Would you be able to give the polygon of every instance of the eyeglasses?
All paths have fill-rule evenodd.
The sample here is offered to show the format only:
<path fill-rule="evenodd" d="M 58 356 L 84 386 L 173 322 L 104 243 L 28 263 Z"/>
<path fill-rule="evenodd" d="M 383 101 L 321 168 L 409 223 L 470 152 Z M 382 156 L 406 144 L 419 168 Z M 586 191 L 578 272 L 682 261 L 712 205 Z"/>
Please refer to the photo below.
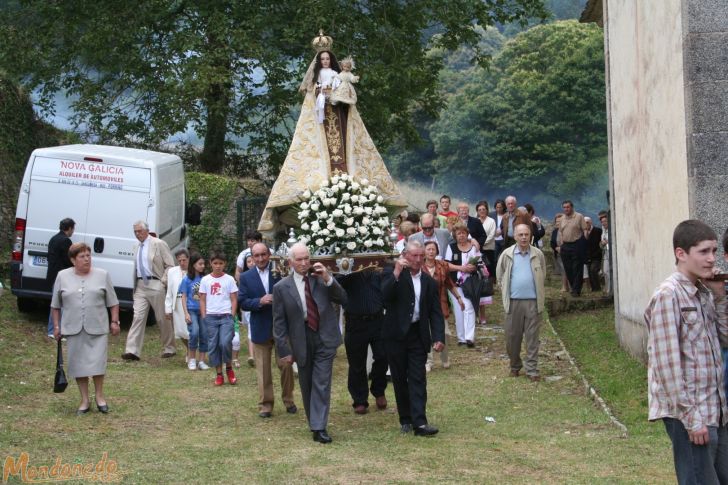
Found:
<path fill-rule="evenodd" d="M 424 231 L 425 230 L 433 230 L 434 228 L 434 226 L 422 226 L 422 230 Z"/>

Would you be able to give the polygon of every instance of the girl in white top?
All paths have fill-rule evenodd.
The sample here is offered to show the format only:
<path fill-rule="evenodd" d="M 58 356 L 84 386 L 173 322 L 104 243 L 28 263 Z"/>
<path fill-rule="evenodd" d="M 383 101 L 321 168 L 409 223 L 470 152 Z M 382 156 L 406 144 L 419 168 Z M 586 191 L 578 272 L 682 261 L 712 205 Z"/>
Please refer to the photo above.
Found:
<path fill-rule="evenodd" d="M 181 283 L 187 273 L 189 260 L 189 252 L 184 248 L 179 250 L 174 254 L 179 266 L 172 267 L 167 270 L 167 288 L 165 300 L 165 319 L 172 319 L 175 337 L 182 340 L 186 349 L 186 359 L 189 352 L 188 347 L 189 334 L 185 317 L 184 305 L 182 303 L 182 293 L 179 291 Z"/>

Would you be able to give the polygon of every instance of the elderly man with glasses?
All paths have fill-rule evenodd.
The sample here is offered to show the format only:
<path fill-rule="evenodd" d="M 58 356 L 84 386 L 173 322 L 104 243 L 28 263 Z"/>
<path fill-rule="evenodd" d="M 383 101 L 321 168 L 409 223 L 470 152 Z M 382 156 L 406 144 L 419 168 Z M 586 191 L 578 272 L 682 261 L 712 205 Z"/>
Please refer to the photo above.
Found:
<path fill-rule="evenodd" d="M 444 259 L 445 253 L 448 246 L 452 241 L 451 235 L 446 229 L 436 228 L 434 224 L 434 216 L 428 212 L 422 215 L 420 223 L 422 231 L 412 235 L 409 239 L 420 242 L 423 246 L 427 241 L 435 241 L 438 246 L 439 255 L 440 259 Z"/>

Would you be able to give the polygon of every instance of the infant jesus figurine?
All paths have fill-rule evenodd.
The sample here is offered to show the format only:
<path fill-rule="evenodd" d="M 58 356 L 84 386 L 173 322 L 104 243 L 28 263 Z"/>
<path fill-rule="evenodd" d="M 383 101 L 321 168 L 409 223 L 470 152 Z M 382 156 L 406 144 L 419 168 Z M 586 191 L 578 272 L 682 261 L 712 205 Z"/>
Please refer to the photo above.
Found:
<path fill-rule="evenodd" d="M 341 72 L 337 74 L 336 79 L 338 79 L 339 83 L 334 82 L 335 87 L 330 96 L 330 101 L 332 104 L 343 103 L 351 105 L 355 105 L 357 101 L 357 95 L 353 85 L 359 81 L 359 76 L 353 75 L 351 71 L 355 68 L 354 62 L 351 57 L 346 57 L 340 61 Z"/>

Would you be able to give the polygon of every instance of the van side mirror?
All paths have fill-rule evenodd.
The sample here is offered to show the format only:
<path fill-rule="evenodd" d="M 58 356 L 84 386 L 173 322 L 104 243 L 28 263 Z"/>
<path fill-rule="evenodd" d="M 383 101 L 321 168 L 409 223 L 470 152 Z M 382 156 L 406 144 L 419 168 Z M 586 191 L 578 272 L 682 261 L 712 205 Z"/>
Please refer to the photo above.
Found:
<path fill-rule="evenodd" d="M 201 215 L 202 209 L 200 205 L 195 203 L 191 203 L 186 205 L 185 212 L 185 221 L 187 224 L 195 226 L 201 224 Z"/>

